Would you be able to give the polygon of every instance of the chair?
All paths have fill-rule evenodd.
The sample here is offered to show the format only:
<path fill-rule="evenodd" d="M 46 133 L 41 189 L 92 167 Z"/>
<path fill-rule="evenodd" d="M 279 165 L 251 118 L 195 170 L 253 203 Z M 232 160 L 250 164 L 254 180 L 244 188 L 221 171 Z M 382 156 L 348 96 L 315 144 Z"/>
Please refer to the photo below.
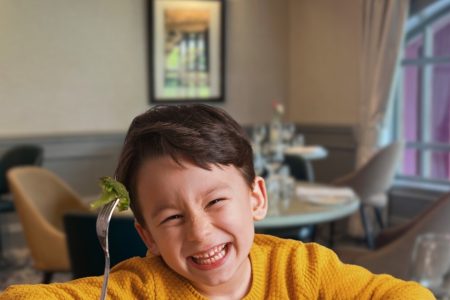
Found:
<path fill-rule="evenodd" d="M 74 279 L 84 277 L 102 275 L 104 271 L 104 255 L 96 234 L 96 221 L 97 215 L 92 213 L 69 213 L 64 216 L 64 226 L 66 234 L 72 273 Z M 127 216 L 112 216 L 110 223 L 108 239 L 110 253 L 111 267 L 120 262 L 128 258 L 136 256 L 145 256 L 147 249 L 134 227 L 134 218 Z"/>
<path fill-rule="evenodd" d="M 344 247 L 336 249 L 337 254 L 343 262 L 359 265 L 364 267 L 375 273 L 386 273 L 402 279 L 408 279 L 409 266 L 415 241 L 418 235 L 432 232 L 450 234 L 450 227 L 448 221 L 450 217 L 450 193 L 447 193 L 434 202 L 430 207 L 409 222 L 403 225 L 382 231 L 377 238 L 377 250 L 358 249 L 350 247 Z"/>
<path fill-rule="evenodd" d="M 43 158 L 43 148 L 37 145 L 18 145 L 7 150 L 0 159 L 0 214 L 5 213 L 9 213 L 14 211 L 14 205 L 10 195 L 9 188 L 6 177 L 6 172 L 13 167 L 23 165 L 41 165 Z M 9 264 L 4 256 L 1 232 L 1 221 L 0 223 L 0 257 L 1 265 L 5 265 Z"/>
<path fill-rule="evenodd" d="M 291 155 L 285 154 L 283 164 L 289 167 L 290 173 L 296 180 L 300 181 L 304 181 L 313 182 L 314 180 L 314 174 L 312 166 L 310 162 L 306 160 L 302 157 L 298 155 Z"/>
<path fill-rule="evenodd" d="M 26 242 L 29 248 L 34 267 L 39 270 L 44 272 L 43 277 L 43 282 L 47 283 L 51 281 L 54 272 L 65 272 L 70 270 L 70 265 L 65 235 L 63 227 L 63 215 L 70 211 L 89 211 L 88 207 L 82 203 L 78 195 L 64 182 L 58 177 L 50 171 L 40 167 L 28 166 L 14 167 L 8 171 L 7 176 L 13 198 L 24 233 Z"/>
<path fill-rule="evenodd" d="M 400 161 L 403 148 L 403 143 L 397 142 L 389 145 L 381 149 L 365 164 L 350 174 L 344 176 L 335 180 L 332 184 L 340 186 L 349 186 L 354 190 L 361 200 L 360 212 L 360 216 L 364 231 L 365 239 L 369 248 L 373 250 L 374 244 L 372 227 L 369 222 L 366 208 L 373 208 L 379 227 L 384 228 L 382 217 L 382 210 L 387 206 L 387 198 L 386 193 L 390 187 L 395 174 L 397 166 Z"/>

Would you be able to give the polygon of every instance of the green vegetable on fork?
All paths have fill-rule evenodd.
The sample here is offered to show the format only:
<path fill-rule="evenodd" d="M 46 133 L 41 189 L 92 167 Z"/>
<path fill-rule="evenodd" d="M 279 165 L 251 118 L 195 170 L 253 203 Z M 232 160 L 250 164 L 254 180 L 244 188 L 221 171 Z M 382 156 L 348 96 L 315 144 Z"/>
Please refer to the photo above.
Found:
<path fill-rule="evenodd" d="M 100 198 L 91 203 L 91 208 L 98 208 L 103 206 L 117 199 L 119 199 L 118 207 L 119 211 L 123 211 L 128 209 L 130 205 L 130 201 L 129 194 L 124 185 L 111 177 L 100 177 L 100 185 L 102 189 L 102 193 Z"/>

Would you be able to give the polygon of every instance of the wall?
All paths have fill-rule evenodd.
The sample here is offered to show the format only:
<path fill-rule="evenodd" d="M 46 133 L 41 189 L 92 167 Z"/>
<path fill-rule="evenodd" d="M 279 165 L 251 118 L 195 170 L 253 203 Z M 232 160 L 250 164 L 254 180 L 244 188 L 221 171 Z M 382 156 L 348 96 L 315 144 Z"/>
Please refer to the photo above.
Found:
<path fill-rule="evenodd" d="M 20 0 L 0 0 L 0 137 L 45 135 L 52 134 L 110 132 L 124 132 L 132 117 L 148 107 L 146 35 L 146 0 L 42 0 L 38 1 Z M 227 84 L 225 108 L 242 123 L 261 122 L 269 118 L 271 109 L 270 104 L 274 98 L 287 99 L 287 59 L 286 52 L 288 40 L 287 1 L 229 0 L 227 10 Z"/>
<path fill-rule="evenodd" d="M 305 123 L 335 125 L 352 125 L 357 124 L 359 115 L 358 106 L 359 47 L 360 13 L 360 1 L 346 0 L 341 1 L 323 0 L 290 0 L 289 5 L 290 34 L 289 39 L 289 117 L 295 121 Z"/>
<path fill-rule="evenodd" d="M 262 122 L 269 120 L 272 112 L 272 100 L 277 99 L 287 103 L 288 67 L 289 63 L 287 53 L 289 35 L 288 22 L 288 0 L 226 0 L 228 7 L 228 12 L 227 78 L 227 102 L 224 107 L 241 123 Z"/>
<path fill-rule="evenodd" d="M 0 136 L 18 136 L 95 132 L 123 132 L 134 115 L 145 110 L 148 106 L 146 35 L 146 0 L 125 1 L 115 0 L 42 0 L 38 1 L 18 0 L 0 0 L 0 104 Z M 353 1 L 299 0 L 227 0 L 226 101 L 222 106 L 242 123 L 263 122 L 270 118 L 272 99 L 280 99 L 288 105 L 288 118 L 299 123 L 337 125 L 354 125 L 358 117 L 357 62 L 359 6 Z"/>
<path fill-rule="evenodd" d="M 18 0 L 0 0 L 0 99 L 2 106 L 0 113 L 0 136 L 5 136 L 104 131 L 121 131 L 125 129 L 133 115 L 145 109 L 147 96 L 144 24 L 144 1 L 98 0 L 93 1 L 47 0 L 36 1 Z"/>

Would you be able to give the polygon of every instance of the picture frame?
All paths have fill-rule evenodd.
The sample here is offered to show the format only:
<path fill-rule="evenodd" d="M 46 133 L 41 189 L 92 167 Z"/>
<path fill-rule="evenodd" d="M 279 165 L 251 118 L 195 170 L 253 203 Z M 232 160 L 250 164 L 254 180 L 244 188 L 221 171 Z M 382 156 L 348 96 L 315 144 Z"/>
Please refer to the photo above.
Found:
<path fill-rule="evenodd" d="M 217 102 L 224 102 L 225 72 L 225 0 L 150 0 L 149 27 L 149 48 L 150 56 L 149 60 L 150 98 L 151 103 Z"/>

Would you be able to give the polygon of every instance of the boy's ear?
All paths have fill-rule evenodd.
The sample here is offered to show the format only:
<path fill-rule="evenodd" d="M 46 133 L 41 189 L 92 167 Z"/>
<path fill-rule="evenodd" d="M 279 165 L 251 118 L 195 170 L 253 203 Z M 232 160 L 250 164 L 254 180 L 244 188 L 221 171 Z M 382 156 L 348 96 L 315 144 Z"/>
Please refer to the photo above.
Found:
<path fill-rule="evenodd" d="M 159 250 L 149 230 L 148 230 L 136 221 L 135 221 L 134 225 L 139 235 L 147 247 L 150 252 L 154 255 L 159 256 L 160 254 Z"/>
<path fill-rule="evenodd" d="M 256 221 L 264 219 L 267 213 L 268 206 L 266 189 L 265 182 L 263 178 L 258 175 L 255 179 L 251 193 L 252 203 L 251 202 L 253 217 L 254 221 Z"/>

